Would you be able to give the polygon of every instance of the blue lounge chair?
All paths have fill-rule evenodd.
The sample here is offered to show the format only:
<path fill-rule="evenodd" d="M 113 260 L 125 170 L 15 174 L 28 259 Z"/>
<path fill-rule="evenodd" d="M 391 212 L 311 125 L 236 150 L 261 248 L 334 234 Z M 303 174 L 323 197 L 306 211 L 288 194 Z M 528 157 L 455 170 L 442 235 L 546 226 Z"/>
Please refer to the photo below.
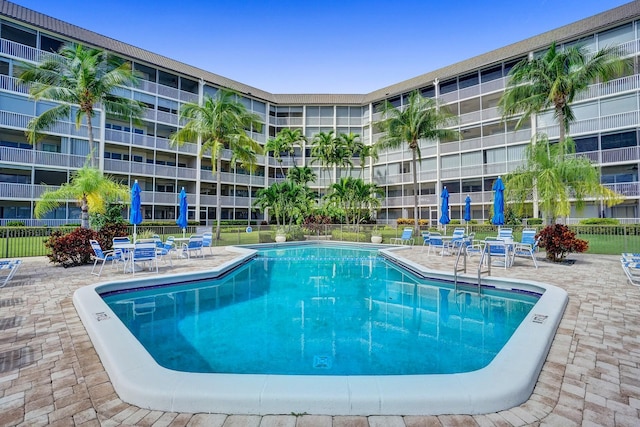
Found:
<path fill-rule="evenodd" d="M 139 263 L 147 264 L 151 271 L 155 263 L 155 267 L 156 273 L 158 273 L 157 252 L 156 243 L 152 240 L 146 241 L 137 242 L 134 249 L 131 254 L 131 270 L 132 274 L 135 274 L 136 264 Z"/>
<path fill-rule="evenodd" d="M 0 285 L 0 288 L 4 287 L 14 276 L 22 262 L 22 260 L 18 259 L 12 260 L 0 260 L 0 271 L 4 271 L 8 272 L 4 279 Z"/>
<path fill-rule="evenodd" d="M 432 249 L 436 252 L 439 248 L 443 256 L 445 252 L 446 246 L 441 234 L 437 232 L 430 233 L 429 244 L 427 255 L 430 255 Z"/>
<path fill-rule="evenodd" d="M 109 261 L 114 265 L 118 262 L 123 262 L 124 260 L 123 255 L 121 251 L 112 250 L 108 251 L 104 251 L 101 247 L 100 243 L 96 240 L 91 239 L 90 242 L 92 248 L 94 252 L 94 264 L 92 269 L 91 274 L 95 275 L 100 276 L 104 267 L 104 264 Z M 97 274 L 95 271 L 97 263 L 101 261 L 102 263 L 100 268 Z"/>
<path fill-rule="evenodd" d="M 203 235 L 192 235 L 187 242 L 183 244 L 182 250 L 184 255 L 186 253 L 188 258 L 191 258 L 191 253 L 198 254 L 204 259 L 203 244 Z"/>
<path fill-rule="evenodd" d="M 539 268 L 538 267 L 535 255 L 535 251 L 537 250 L 539 241 L 540 239 L 535 237 L 536 235 L 536 229 L 524 229 L 522 233 L 522 237 L 521 241 L 515 244 L 513 256 L 516 257 L 532 258 L 535 268 Z"/>
<path fill-rule="evenodd" d="M 626 261 L 623 259 L 621 262 L 622 268 L 630 283 L 635 286 L 640 286 L 640 262 Z"/>
<path fill-rule="evenodd" d="M 413 230 L 412 228 L 405 228 L 401 236 L 402 237 L 389 239 L 392 244 L 397 244 L 402 245 L 407 244 L 414 245 Z"/>
<path fill-rule="evenodd" d="M 203 236 L 203 248 L 209 248 L 209 251 L 212 256 L 213 254 L 212 250 L 213 242 L 212 244 L 213 238 L 213 233 L 209 232 L 205 232 L 202 236 Z"/>

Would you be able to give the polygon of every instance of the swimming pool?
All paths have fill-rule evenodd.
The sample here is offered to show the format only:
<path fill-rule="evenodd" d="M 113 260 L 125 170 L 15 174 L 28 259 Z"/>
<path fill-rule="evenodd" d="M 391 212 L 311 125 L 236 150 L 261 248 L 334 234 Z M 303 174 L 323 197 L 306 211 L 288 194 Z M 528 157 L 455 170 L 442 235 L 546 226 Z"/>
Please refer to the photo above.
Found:
<path fill-rule="evenodd" d="M 257 257 L 222 278 L 128 291 L 102 294 L 107 304 L 161 366 L 178 371 L 209 373 L 309 375 L 400 375 L 461 373 L 483 368 L 493 359 L 537 301 L 538 295 L 491 290 L 479 295 L 476 289 L 457 291 L 445 282 L 422 279 L 377 255 L 377 249 L 330 246 L 324 245 L 259 250 Z"/>
<path fill-rule="evenodd" d="M 483 280 L 496 289 L 517 289 L 542 295 L 502 350 L 483 368 L 464 373 L 450 374 L 370 375 L 308 375 L 220 374 L 181 372 L 159 366 L 98 295 L 132 287 L 164 286 L 168 282 L 179 280 L 199 281 L 237 267 L 256 254 L 252 249 L 236 248 L 238 258 L 213 272 L 184 275 L 177 277 L 147 277 L 132 284 L 127 281 L 112 282 L 79 289 L 74 296 L 74 302 L 117 392 L 123 400 L 145 408 L 173 411 L 272 414 L 298 412 L 339 415 L 476 413 L 493 412 L 514 406 L 526 400 L 531 393 L 566 303 L 566 294 L 558 288 L 538 283 L 513 283 L 492 278 Z M 422 268 L 394 255 L 393 250 L 383 250 L 385 256 L 418 272 Z M 314 356 L 325 356 L 324 352 L 310 352 Z M 438 275 L 447 279 L 447 274 L 423 271 Z M 329 359 L 321 359 L 320 364 L 333 362 Z M 458 308 L 450 307 L 449 316 Z M 461 303 L 466 304 L 467 297 L 463 295 Z"/>

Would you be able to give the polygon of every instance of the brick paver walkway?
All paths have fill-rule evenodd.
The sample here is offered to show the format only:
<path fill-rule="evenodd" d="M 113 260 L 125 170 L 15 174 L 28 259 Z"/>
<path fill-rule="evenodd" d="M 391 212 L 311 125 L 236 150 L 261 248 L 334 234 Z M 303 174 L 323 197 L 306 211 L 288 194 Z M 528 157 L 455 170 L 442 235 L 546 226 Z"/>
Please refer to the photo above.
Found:
<path fill-rule="evenodd" d="M 151 411 L 124 403 L 118 398 L 73 306 L 72 295 L 77 288 L 97 281 L 90 273 L 91 265 L 67 269 L 50 265 L 45 257 L 27 258 L 14 279 L 0 291 L 0 426 L 73 425 L 208 426 L 319 427 L 508 426 L 540 425 L 565 426 L 640 426 L 640 289 L 627 283 L 616 256 L 573 255 L 569 258 L 576 260 L 575 265 L 554 265 L 540 260 L 540 269 L 534 269 L 531 261 L 519 260 L 512 269 L 493 269 L 493 275 L 535 280 L 557 285 L 567 290 L 570 300 L 557 334 L 532 396 L 527 402 L 510 410 L 481 415 L 335 417 L 303 415 L 250 416 L 227 414 L 192 414 Z M 174 262 L 174 269 L 161 264 L 161 273 L 193 270 L 218 264 L 236 256 L 222 248 L 214 248 L 215 256 L 207 255 L 205 260 L 182 260 Z M 429 256 L 418 247 L 402 250 L 401 255 L 416 262 L 447 271 L 452 269 L 452 257 Z M 123 277 L 107 266 L 100 281 Z"/>

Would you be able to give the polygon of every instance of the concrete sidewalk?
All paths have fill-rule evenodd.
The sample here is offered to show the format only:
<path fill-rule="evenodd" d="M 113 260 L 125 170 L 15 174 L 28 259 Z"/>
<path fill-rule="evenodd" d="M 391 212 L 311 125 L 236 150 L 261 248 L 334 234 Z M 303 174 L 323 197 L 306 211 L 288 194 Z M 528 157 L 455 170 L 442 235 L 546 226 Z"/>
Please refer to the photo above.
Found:
<path fill-rule="evenodd" d="M 640 426 L 640 288 L 628 284 L 617 256 L 571 254 L 574 265 L 554 265 L 539 258 L 539 268 L 535 270 L 531 260 L 519 259 L 512 269 L 492 269 L 493 276 L 535 280 L 560 286 L 569 292 L 570 301 L 533 394 L 524 404 L 506 411 L 481 415 L 335 417 L 302 415 L 250 416 L 227 414 L 191 414 L 150 411 L 124 403 L 117 396 L 72 303 L 72 294 L 79 287 L 99 281 L 123 278 L 123 273 L 114 271 L 108 264 L 100 278 L 90 275 L 91 265 L 66 269 L 54 266 L 44 257 L 27 258 L 12 281 L 0 291 L 0 425 L 67 425 L 232 426 L 378 426 L 382 427 L 546 425 L 563 426 Z M 206 259 L 174 260 L 174 268 L 160 263 L 161 273 L 191 271 L 217 265 L 237 255 L 222 248 L 214 248 L 214 256 L 207 254 Z M 403 249 L 399 255 L 429 267 L 446 271 L 452 271 L 453 257 L 427 256 L 421 247 Z"/>

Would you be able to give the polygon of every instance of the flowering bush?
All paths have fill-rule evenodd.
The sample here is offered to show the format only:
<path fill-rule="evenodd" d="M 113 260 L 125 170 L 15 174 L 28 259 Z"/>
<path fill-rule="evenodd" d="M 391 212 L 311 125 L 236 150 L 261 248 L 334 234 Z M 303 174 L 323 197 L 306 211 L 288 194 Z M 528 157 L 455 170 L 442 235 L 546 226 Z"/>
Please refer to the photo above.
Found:
<path fill-rule="evenodd" d="M 584 252 L 588 250 L 588 241 L 576 238 L 576 234 L 565 225 L 559 224 L 554 224 L 546 227 L 538 233 L 537 237 L 540 237 L 539 246 L 546 250 L 546 258 L 554 262 L 561 262 L 566 256 L 566 255 L 573 252 L 578 253 Z"/>
<path fill-rule="evenodd" d="M 318 214 L 314 214 L 316 215 L 311 215 L 305 218 L 303 225 L 304 228 L 315 234 L 315 233 L 322 232 L 326 230 L 326 225 L 333 223 L 330 217 L 326 215 Z"/>
<path fill-rule="evenodd" d="M 61 264 L 65 268 L 73 266 L 83 265 L 91 261 L 93 253 L 89 240 L 98 238 L 97 232 L 84 228 L 77 228 L 71 232 L 66 234 L 60 231 L 54 231 L 44 245 L 52 251 L 47 256 L 51 262 Z"/>

